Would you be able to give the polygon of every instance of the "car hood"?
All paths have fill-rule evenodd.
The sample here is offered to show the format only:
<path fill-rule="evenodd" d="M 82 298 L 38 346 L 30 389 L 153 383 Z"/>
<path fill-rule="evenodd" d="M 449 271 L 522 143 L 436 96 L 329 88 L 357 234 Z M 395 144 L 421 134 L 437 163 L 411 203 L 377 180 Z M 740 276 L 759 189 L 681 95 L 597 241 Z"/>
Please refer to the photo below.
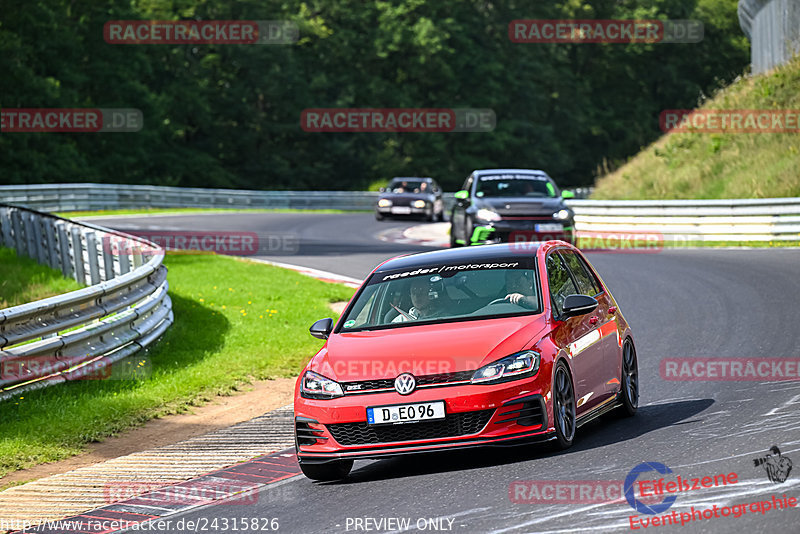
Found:
<path fill-rule="evenodd" d="M 545 325 L 543 315 L 533 315 L 429 325 L 407 326 L 382 330 L 332 334 L 325 347 L 310 361 L 308 369 L 340 382 L 394 378 L 401 373 L 410 372 L 416 376 L 474 370 L 486 364 L 530 346 L 530 342 L 541 332 Z"/>
<path fill-rule="evenodd" d="M 508 214 L 527 214 L 536 215 L 540 214 L 549 215 L 566 207 L 560 198 L 540 198 L 500 197 L 479 199 L 476 203 L 477 208 L 486 208 L 496 212 L 501 215 Z"/>

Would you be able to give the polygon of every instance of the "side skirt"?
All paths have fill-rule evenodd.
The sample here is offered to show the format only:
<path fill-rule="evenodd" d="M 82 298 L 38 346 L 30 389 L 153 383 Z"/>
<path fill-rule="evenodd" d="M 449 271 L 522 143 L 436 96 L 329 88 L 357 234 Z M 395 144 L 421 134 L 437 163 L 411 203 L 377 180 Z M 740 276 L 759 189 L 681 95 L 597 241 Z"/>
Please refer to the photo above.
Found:
<path fill-rule="evenodd" d="M 604 404 L 579 417 L 576 422 L 576 429 L 603 415 L 608 413 L 623 405 L 618 396 L 611 399 Z"/>

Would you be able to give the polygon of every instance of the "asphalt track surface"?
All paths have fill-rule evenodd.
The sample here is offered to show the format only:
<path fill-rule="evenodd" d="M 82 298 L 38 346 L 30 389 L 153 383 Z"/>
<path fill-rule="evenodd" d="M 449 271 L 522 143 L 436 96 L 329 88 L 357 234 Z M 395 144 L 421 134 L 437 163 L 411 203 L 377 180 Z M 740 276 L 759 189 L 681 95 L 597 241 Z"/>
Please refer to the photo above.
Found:
<path fill-rule="evenodd" d="M 683 492 L 665 514 L 687 512 L 771 500 L 773 495 L 800 498 L 800 381 L 666 381 L 660 377 L 659 362 L 666 357 L 745 357 L 800 358 L 800 331 L 797 302 L 800 295 L 800 250 L 676 250 L 657 253 L 596 253 L 588 255 L 621 306 L 637 338 L 641 392 L 639 413 L 632 419 L 601 418 L 580 428 L 572 449 L 555 453 L 542 446 L 476 449 L 356 463 L 350 477 L 341 483 L 314 483 L 300 475 L 263 489 L 255 505 L 217 505 L 194 510 L 178 518 L 204 521 L 211 533 L 214 518 L 278 518 L 281 532 L 418 532 L 423 531 L 476 532 L 521 532 L 632 531 L 629 516 L 644 519 L 626 502 L 568 502 L 551 500 L 537 503 L 513 501 L 533 497 L 529 488 L 515 495 L 514 481 L 619 481 L 619 487 L 633 468 L 643 462 L 658 462 L 671 468 L 673 474 L 644 476 L 639 478 L 674 480 L 737 473 L 738 482 L 724 487 Z M 264 254 L 267 259 L 321 269 L 362 279 L 376 263 L 395 255 L 430 248 L 386 243 L 375 237 L 383 231 L 410 223 L 375 221 L 370 214 L 282 214 L 262 213 L 113 219 L 97 223 L 121 229 L 140 228 L 249 231 L 264 235 L 292 232 L 300 239 L 297 254 Z M 800 532 L 800 509 L 756 511 L 749 507 L 744 515 L 695 520 L 683 526 L 649 526 L 647 532 Z M 754 459 L 764 456 L 774 444 L 796 465 L 784 483 L 769 482 L 764 467 L 754 466 Z"/>

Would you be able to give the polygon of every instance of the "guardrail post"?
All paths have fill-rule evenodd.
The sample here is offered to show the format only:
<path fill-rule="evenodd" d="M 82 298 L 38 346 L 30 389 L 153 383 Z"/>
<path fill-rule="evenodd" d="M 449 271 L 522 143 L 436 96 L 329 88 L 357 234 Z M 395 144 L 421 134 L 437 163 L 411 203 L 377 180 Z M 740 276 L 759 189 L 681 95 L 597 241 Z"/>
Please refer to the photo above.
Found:
<path fill-rule="evenodd" d="M 72 247 L 73 255 L 72 255 L 74 271 L 74 276 L 76 281 L 82 284 L 86 284 L 83 255 L 83 249 L 81 237 L 81 231 L 78 226 L 71 227 Z"/>
<path fill-rule="evenodd" d="M 113 279 L 115 277 L 114 266 L 114 251 L 110 236 L 105 234 L 102 238 L 102 253 L 104 272 L 106 281 Z"/>
<path fill-rule="evenodd" d="M 138 245 L 133 248 L 132 252 L 132 256 L 133 264 L 134 268 L 138 268 L 144 264 L 142 250 L 142 246 Z"/>
<path fill-rule="evenodd" d="M 64 277 L 68 278 L 73 276 L 74 269 L 73 271 L 70 255 L 69 237 L 66 228 L 66 223 L 62 221 L 58 221 L 55 226 L 56 226 L 57 241 L 59 246 L 61 270 Z"/>
<path fill-rule="evenodd" d="M 92 285 L 98 284 L 101 282 L 100 277 L 97 241 L 96 234 L 93 230 L 85 233 L 87 252 L 90 280 Z"/>
<path fill-rule="evenodd" d="M 45 233 L 46 248 L 45 252 L 47 259 L 47 263 L 54 269 L 59 269 L 59 259 L 58 250 L 56 245 L 55 232 L 55 219 L 48 218 L 43 221 Z"/>
<path fill-rule="evenodd" d="M 47 264 L 47 257 L 44 246 L 42 228 L 43 217 L 37 214 L 31 214 L 31 218 L 33 230 L 33 235 L 36 255 L 35 258 L 39 264 Z"/>
<path fill-rule="evenodd" d="M 129 253 L 131 246 L 132 241 L 128 239 L 125 239 L 121 241 L 118 255 L 120 271 L 120 275 L 127 274 L 130 270 L 131 266 Z"/>
<path fill-rule="evenodd" d="M 25 255 L 32 259 L 37 260 L 37 252 L 35 240 L 33 214 L 29 212 L 23 212 L 22 216 L 25 238 Z"/>
<path fill-rule="evenodd" d="M 0 226 L 2 229 L 2 234 L 3 246 L 13 248 L 14 245 L 13 241 L 12 224 L 9 209 L 5 208 L 0 208 Z"/>
<path fill-rule="evenodd" d="M 23 232 L 23 228 L 22 215 L 20 211 L 14 208 L 11 213 L 12 224 L 14 233 L 15 248 L 19 257 L 25 254 L 25 244 Z"/>

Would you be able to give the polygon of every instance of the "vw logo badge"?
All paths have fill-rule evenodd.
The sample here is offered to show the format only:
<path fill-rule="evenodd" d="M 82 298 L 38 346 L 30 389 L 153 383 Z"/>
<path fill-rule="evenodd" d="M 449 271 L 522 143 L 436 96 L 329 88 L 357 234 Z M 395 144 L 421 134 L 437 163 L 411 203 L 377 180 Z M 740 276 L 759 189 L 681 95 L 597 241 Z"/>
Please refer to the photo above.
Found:
<path fill-rule="evenodd" d="M 414 376 L 409 373 L 403 373 L 396 378 L 394 382 L 394 386 L 397 392 L 402 395 L 407 395 L 413 392 L 416 386 L 416 382 Z"/>

